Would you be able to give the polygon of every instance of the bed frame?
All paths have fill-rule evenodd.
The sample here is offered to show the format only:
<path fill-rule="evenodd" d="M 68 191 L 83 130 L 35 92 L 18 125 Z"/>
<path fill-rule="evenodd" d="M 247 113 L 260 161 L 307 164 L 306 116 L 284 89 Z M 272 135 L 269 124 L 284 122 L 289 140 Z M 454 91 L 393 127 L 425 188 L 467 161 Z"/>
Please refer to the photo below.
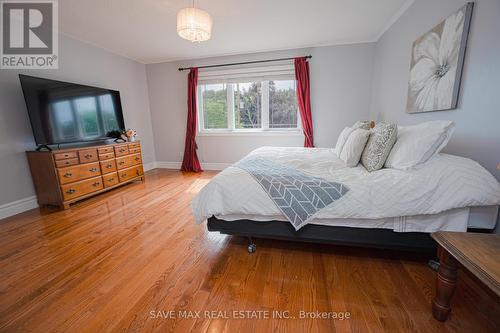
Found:
<path fill-rule="evenodd" d="M 279 221 L 267 221 L 267 222 L 247 220 L 225 221 L 212 216 L 207 222 L 207 227 L 209 231 L 224 234 L 248 237 L 250 242 L 248 248 L 249 253 L 255 252 L 256 248 L 253 238 L 261 238 L 307 242 L 365 247 L 392 249 L 421 252 L 432 254 L 436 253 L 436 242 L 431 238 L 429 233 L 411 232 L 400 233 L 387 229 L 345 227 L 317 225 L 311 224 L 305 226 L 296 232 L 289 222 Z"/>

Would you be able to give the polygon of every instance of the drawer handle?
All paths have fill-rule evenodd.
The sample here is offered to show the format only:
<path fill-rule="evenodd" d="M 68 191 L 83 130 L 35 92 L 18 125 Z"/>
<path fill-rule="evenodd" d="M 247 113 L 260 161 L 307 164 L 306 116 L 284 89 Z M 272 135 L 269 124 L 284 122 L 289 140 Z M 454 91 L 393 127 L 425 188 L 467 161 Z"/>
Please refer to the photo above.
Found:
<path fill-rule="evenodd" d="M 138 161 L 141 159 L 138 157 L 136 157 L 135 160 Z"/>
<path fill-rule="evenodd" d="M 76 190 L 71 188 L 67 190 L 66 193 L 68 194 L 72 194 L 76 192 Z"/>
<path fill-rule="evenodd" d="M 95 188 L 96 187 L 100 185 L 100 182 L 96 182 L 92 184 Z"/>
<path fill-rule="evenodd" d="M 71 178 L 73 174 L 70 172 L 66 172 L 64 175 L 64 177 L 69 178 L 70 176 Z"/>
<path fill-rule="evenodd" d="M 71 155 L 67 154 L 64 154 L 64 157 L 69 157 Z"/>
<path fill-rule="evenodd" d="M 122 173 L 122 177 L 126 177 L 128 175 L 126 173 Z"/>
<path fill-rule="evenodd" d="M 114 181 L 114 178 L 110 178 L 109 177 L 108 182 L 110 182 Z"/>
<path fill-rule="evenodd" d="M 125 152 L 127 150 L 123 149 L 118 150 L 121 152 Z"/>
<path fill-rule="evenodd" d="M 66 166 L 67 165 L 71 163 L 68 161 L 65 162 Z"/>
<path fill-rule="evenodd" d="M 93 157 L 93 155 L 91 154 L 86 154 L 85 157 L 87 159 L 89 159 Z"/>
<path fill-rule="evenodd" d="M 96 172 L 97 170 L 98 169 L 94 167 L 94 168 L 89 169 L 90 172 Z"/>
<path fill-rule="evenodd" d="M 106 164 L 106 168 L 110 169 L 114 166 L 112 164 L 108 164 L 107 166 Z"/>
<path fill-rule="evenodd" d="M 122 165 L 126 163 L 124 161 L 120 161 L 119 164 L 120 165 Z"/>

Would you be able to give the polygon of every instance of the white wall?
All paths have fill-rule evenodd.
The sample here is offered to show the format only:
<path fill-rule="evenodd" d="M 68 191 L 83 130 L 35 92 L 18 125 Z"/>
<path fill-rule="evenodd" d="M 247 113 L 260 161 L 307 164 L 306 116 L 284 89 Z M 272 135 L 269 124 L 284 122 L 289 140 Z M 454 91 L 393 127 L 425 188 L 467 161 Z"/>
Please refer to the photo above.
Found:
<path fill-rule="evenodd" d="M 153 64 L 146 66 L 157 161 L 181 163 L 184 145 L 187 111 L 187 72 L 178 72 L 177 67 L 200 66 L 206 64 L 213 64 L 299 56 L 311 54 L 310 66 L 312 115 L 314 127 L 314 142 L 317 147 L 333 147 L 342 128 L 360 119 L 367 119 L 369 115 L 372 67 L 374 51 L 374 43 L 324 47 L 211 58 L 177 62 Z M 199 147 L 198 155 L 203 165 L 213 165 L 233 163 L 255 148 L 266 145 L 283 146 L 303 146 L 303 136 L 286 136 L 281 135 L 249 136 L 198 136 L 196 140 Z"/>
<path fill-rule="evenodd" d="M 445 151 L 457 155 L 469 157 L 477 161 L 500 179 L 500 171 L 495 168 L 500 161 L 500 72 L 500 0 L 479 0 L 475 2 L 462 79 L 458 110 L 411 114 L 405 113 L 411 49 L 412 42 L 455 11 L 467 1 L 463 0 L 417 0 L 404 14 L 382 37 L 376 44 L 371 109 L 371 117 L 403 124 L 412 124 L 435 119 L 447 119 L 456 122 L 456 130 Z"/>
<path fill-rule="evenodd" d="M 18 76 L 19 73 L 85 84 L 119 90 L 121 95 L 126 127 L 136 128 L 142 141 L 144 163 L 155 162 L 155 156 L 145 70 L 145 65 L 108 52 L 65 36 L 60 36 L 59 70 L 27 70 L 21 71 L 0 69 L 0 76 L 0 197 L 0 205 L 27 198 L 35 194 L 25 154 L 25 150 L 35 149 L 35 145 Z"/>

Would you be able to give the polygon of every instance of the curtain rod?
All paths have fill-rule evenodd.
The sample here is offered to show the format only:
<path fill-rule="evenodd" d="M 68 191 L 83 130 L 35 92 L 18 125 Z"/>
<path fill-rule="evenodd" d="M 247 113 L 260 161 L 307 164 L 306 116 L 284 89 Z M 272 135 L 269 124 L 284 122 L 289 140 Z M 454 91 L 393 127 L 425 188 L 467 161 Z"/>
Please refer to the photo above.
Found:
<path fill-rule="evenodd" d="M 274 62 L 279 61 L 292 60 L 296 59 L 293 56 L 289 58 L 269 59 L 265 60 L 251 61 L 235 63 L 218 64 L 214 65 L 208 65 L 204 66 L 192 67 L 178 68 L 179 71 L 190 70 L 194 68 L 202 69 L 205 68 L 209 68 L 220 67 L 229 66 L 242 65 L 260 63 Z M 308 55 L 304 58 L 308 59 L 312 58 L 312 55 Z"/>

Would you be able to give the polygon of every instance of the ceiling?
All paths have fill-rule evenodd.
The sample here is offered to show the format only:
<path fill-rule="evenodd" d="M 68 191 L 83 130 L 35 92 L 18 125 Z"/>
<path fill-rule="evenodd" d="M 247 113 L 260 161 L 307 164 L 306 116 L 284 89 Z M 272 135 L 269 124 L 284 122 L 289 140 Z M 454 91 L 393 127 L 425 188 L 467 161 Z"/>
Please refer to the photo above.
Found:
<path fill-rule="evenodd" d="M 213 19 L 212 39 L 202 43 L 194 43 L 181 39 L 176 32 L 176 13 L 181 9 L 191 5 L 191 0 L 59 0 L 59 29 L 63 33 L 143 63 L 149 63 L 234 54 L 339 44 L 344 44 L 376 41 L 381 34 L 409 7 L 413 0 L 206 0 L 195 0 L 195 6 L 209 12 Z"/>

